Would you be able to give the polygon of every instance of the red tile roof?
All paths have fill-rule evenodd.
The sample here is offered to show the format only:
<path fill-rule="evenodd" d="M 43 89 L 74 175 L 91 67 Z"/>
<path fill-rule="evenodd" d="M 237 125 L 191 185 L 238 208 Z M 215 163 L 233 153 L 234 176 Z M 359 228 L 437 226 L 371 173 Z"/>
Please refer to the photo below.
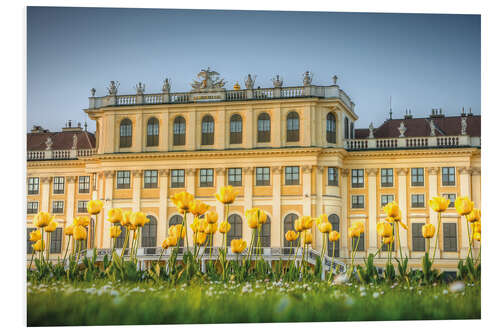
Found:
<path fill-rule="evenodd" d="M 405 137 L 421 137 L 430 136 L 430 120 L 432 119 L 436 127 L 436 136 L 442 136 L 461 135 L 461 116 L 452 116 L 450 117 L 416 118 L 408 119 L 388 119 L 379 127 L 374 129 L 374 138 L 392 138 L 400 136 L 399 128 L 402 121 L 406 128 Z M 466 117 L 467 124 L 466 131 L 467 135 L 477 137 L 481 136 L 481 115 L 470 115 Z M 355 134 L 355 138 L 363 139 L 369 137 L 369 129 L 356 129 Z"/>
<path fill-rule="evenodd" d="M 52 150 L 68 150 L 72 148 L 73 142 L 73 135 L 77 134 L 77 149 L 88 149 L 95 148 L 96 144 L 95 135 L 89 132 L 80 130 L 73 131 L 54 132 L 40 133 L 27 133 L 27 151 L 37 151 L 46 149 L 46 145 L 45 143 L 48 137 L 51 137 L 52 141 Z"/>

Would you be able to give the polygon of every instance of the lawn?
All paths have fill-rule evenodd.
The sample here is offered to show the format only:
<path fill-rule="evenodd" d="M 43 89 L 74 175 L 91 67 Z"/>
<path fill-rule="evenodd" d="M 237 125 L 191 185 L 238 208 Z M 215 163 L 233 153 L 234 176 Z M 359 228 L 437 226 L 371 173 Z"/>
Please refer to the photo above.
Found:
<path fill-rule="evenodd" d="M 138 283 L 116 283 L 100 281 L 96 282 L 77 282 L 27 283 L 27 326 L 154 324 L 276 322 L 391 320 L 451 319 L 481 319 L 481 296 L 479 284 L 456 282 L 450 285 L 412 286 L 397 284 L 371 284 L 361 285 L 339 282 L 272 282 L 260 281 L 249 283 L 198 282 L 173 286 L 163 283 L 142 282 Z"/>

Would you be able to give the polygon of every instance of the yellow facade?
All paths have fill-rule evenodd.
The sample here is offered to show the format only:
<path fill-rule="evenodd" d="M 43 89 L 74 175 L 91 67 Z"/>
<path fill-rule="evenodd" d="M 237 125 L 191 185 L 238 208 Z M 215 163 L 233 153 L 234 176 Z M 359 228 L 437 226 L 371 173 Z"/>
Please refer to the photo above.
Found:
<path fill-rule="evenodd" d="M 64 201 L 64 211 L 55 215 L 62 228 L 78 214 L 78 200 L 103 199 L 106 208 L 97 221 L 97 247 L 110 247 L 109 224 L 105 219 L 108 210 L 114 207 L 142 210 L 157 220 L 156 246 L 160 246 L 167 233 L 169 221 L 178 214 L 168 196 L 185 189 L 207 203 L 223 217 L 223 206 L 214 199 L 215 190 L 229 183 L 228 171 L 232 168 L 241 169 L 241 185 L 235 186 L 240 192 L 229 214 L 237 214 L 243 219 L 242 236 L 250 243 L 251 234 L 244 221 L 244 211 L 252 207 L 260 207 L 265 210 L 271 221 L 270 233 L 271 247 L 286 246 L 284 239 L 284 219 L 289 214 L 318 216 L 336 214 L 340 221 L 340 259 L 350 257 L 351 246 L 346 230 L 353 221 L 365 222 L 364 248 L 356 256 L 362 258 L 377 251 L 380 243 L 375 231 L 377 223 L 385 218 L 382 208 L 382 196 L 392 195 L 401 207 L 403 221 L 410 228 L 400 231 L 402 252 L 410 257 L 410 265 L 417 265 L 424 252 L 414 250 L 412 224 L 417 223 L 437 223 L 437 215 L 429 208 L 428 199 L 444 193 L 470 197 L 480 207 L 481 200 L 480 147 L 470 146 L 354 150 L 346 148 L 346 142 L 355 138 L 345 138 L 344 119 L 352 123 L 358 119 L 352 107 L 339 98 L 305 98 L 167 104 L 111 105 L 91 108 L 84 110 L 96 124 L 96 154 L 72 160 L 28 161 L 28 177 L 40 178 L 39 194 L 26 196 L 28 202 L 39 201 L 39 210 L 52 211 L 52 202 L 58 200 Z M 452 207 L 443 214 L 443 222 L 456 224 L 456 251 L 445 251 L 442 228 L 437 253 L 437 267 L 452 270 L 456 268 L 457 258 L 464 258 L 468 247 L 466 222 L 457 215 Z M 287 142 L 287 115 L 293 111 L 299 115 L 299 141 Z M 214 124 L 214 144 L 202 145 L 202 118 L 207 115 L 213 116 Z M 270 117 L 270 142 L 258 142 L 259 115 L 265 111 Z M 242 141 L 236 144 L 230 143 L 231 117 L 234 113 L 240 115 L 242 120 Z M 174 145 L 173 123 L 178 115 L 185 119 L 185 145 Z M 120 147 L 120 124 L 125 118 L 132 122 L 132 143 L 130 147 Z M 147 122 L 153 117 L 158 120 L 158 145 L 148 147 Z M 328 143 L 326 136 L 326 118 L 329 112 L 335 116 L 336 136 L 335 143 Z M 455 185 L 442 185 L 442 167 L 454 167 Z M 424 168 L 424 186 L 412 186 L 412 168 Z M 157 171 L 157 184 L 152 188 L 144 188 L 144 175 L 147 170 Z M 53 194 L 53 178 L 60 175 L 66 178 L 64 194 Z M 91 180 L 89 193 L 79 193 L 77 176 L 89 175 Z M 118 171 L 130 171 L 129 187 L 121 190 L 117 185 Z M 383 186 L 381 181 L 381 169 L 392 169 L 392 186 Z M 184 170 L 183 186 L 173 188 L 173 170 Z M 288 184 L 286 167 L 298 167 L 298 180 L 293 184 Z M 257 182 L 257 168 L 268 168 L 268 182 L 262 185 Z M 363 170 L 362 187 L 353 187 L 353 170 Z M 212 169 L 211 184 L 203 187 L 201 169 Z M 337 168 L 337 185 L 329 185 L 328 168 Z M 424 194 L 423 207 L 412 207 L 412 195 Z M 313 247 L 321 249 L 321 235 L 315 229 Z M 363 196 L 363 205 L 356 207 L 353 196 Z M 32 227 L 33 214 L 27 214 L 27 227 Z M 220 242 L 220 235 L 216 235 L 216 242 Z M 188 229 L 190 240 L 193 233 Z"/>

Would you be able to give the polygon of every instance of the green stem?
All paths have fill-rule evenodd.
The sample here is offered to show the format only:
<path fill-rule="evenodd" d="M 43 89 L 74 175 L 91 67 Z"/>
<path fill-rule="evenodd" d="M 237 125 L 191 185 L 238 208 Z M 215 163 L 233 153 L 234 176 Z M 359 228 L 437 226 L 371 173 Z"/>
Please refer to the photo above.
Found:
<path fill-rule="evenodd" d="M 438 242 L 440 235 L 439 236 L 441 221 L 441 212 L 439 212 L 438 215 L 438 227 L 436 237 L 435 245 L 431 262 L 433 263 L 434 261 L 436 251 L 438 244 Z"/>
<path fill-rule="evenodd" d="M 331 263 L 330 270 L 330 274 L 329 281 L 331 281 L 333 274 L 333 270 L 335 254 L 335 243 L 336 243 L 334 240 L 333 245 L 333 250 Z"/>
<path fill-rule="evenodd" d="M 126 250 L 128 243 L 129 234 L 129 230 L 130 229 L 126 228 L 126 233 L 124 243 L 122 246 L 122 250 L 120 256 L 120 258 L 123 258 L 124 254 L 124 253 Z"/>
<path fill-rule="evenodd" d="M 351 264 L 351 268 L 355 267 L 354 266 L 354 263 L 355 255 L 357 251 L 358 246 L 360 238 L 360 236 L 358 236 L 357 239 L 354 251 L 351 253 L 352 259 Z"/>
<path fill-rule="evenodd" d="M 36 252 L 34 249 L 33 250 L 30 262 L 29 269 L 30 270 L 31 270 L 32 264 L 34 257 L 34 256 Z"/>
<path fill-rule="evenodd" d="M 157 262 L 159 265 L 159 263 L 164 252 L 164 249 L 163 246 L 159 257 Z"/>
<path fill-rule="evenodd" d="M 469 249 L 468 251 L 467 258 L 472 255 L 472 249 L 471 251 L 472 245 L 472 241 L 473 237 L 471 237 L 470 228 L 470 222 L 467 221 L 467 218 L 466 221 L 466 222 L 468 234 Z"/>
<path fill-rule="evenodd" d="M 65 260 L 68 252 L 69 246 L 70 248 L 71 235 L 69 235 L 68 238 L 68 240 L 65 253 L 63 260 L 63 264 Z"/>
<path fill-rule="evenodd" d="M 399 248 L 400 258 L 402 263 L 402 255 L 401 244 L 399 228 L 400 226 L 399 227 L 399 222 L 397 222 L 396 224 L 397 226 L 397 230 L 396 228 L 397 233 L 397 237 Z"/>

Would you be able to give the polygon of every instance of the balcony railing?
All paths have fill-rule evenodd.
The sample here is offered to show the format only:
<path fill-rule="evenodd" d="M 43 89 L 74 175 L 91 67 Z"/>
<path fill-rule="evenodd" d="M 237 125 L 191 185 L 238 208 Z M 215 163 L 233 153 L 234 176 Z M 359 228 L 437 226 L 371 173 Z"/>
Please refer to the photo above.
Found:
<path fill-rule="evenodd" d="M 301 98 L 305 97 L 336 98 L 340 99 L 350 110 L 354 110 L 354 104 L 346 93 L 336 85 L 331 86 L 298 86 L 292 87 L 270 88 L 245 89 L 241 90 L 224 90 L 212 92 L 198 92 L 194 91 L 190 92 L 166 93 L 127 95 L 111 95 L 99 97 L 89 97 L 89 109 L 95 109 L 108 106 L 140 105 L 145 104 L 174 104 L 217 101 L 215 102 L 226 101 L 263 100 L 274 99 Z"/>
<path fill-rule="evenodd" d="M 96 149 L 77 149 L 73 150 L 70 149 L 66 150 L 54 150 L 32 151 L 27 151 L 27 161 L 46 160 L 65 160 L 76 159 L 79 157 L 87 157 L 96 153 Z"/>
<path fill-rule="evenodd" d="M 388 138 L 380 139 L 376 138 L 368 139 L 349 139 L 345 141 L 345 149 L 355 151 L 359 150 L 408 148 L 416 148 L 439 147 L 444 148 L 448 147 L 471 146 L 480 146 L 480 142 L 477 138 L 468 136 L 442 136 L 438 137 L 434 136 L 435 137 L 428 137 Z"/>

